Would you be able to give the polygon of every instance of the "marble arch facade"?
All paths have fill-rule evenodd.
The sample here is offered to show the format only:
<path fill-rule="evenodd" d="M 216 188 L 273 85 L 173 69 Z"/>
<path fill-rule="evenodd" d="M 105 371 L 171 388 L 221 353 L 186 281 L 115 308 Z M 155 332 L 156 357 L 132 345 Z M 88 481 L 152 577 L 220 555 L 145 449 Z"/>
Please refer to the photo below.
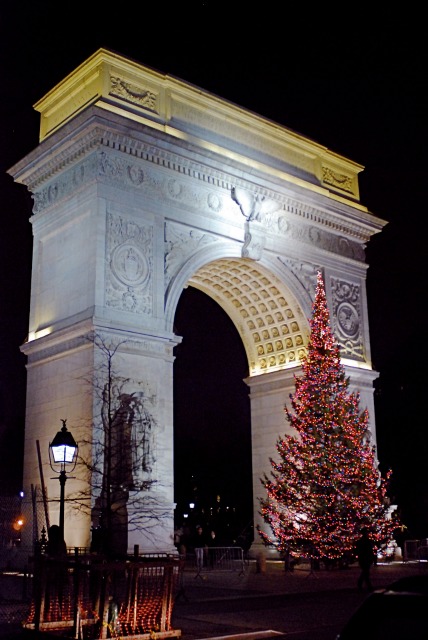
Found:
<path fill-rule="evenodd" d="M 86 381 L 97 367 L 97 353 L 86 337 L 93 331 L 118 347 L 118 371 L 130 394 L 140 394 L 148 399 L 156 428 L 152 434 L 150 473 L 156 481 L 153 491 L 163 516 L 149 535 L 133 525 L 133 506 L 129 503 L 128 549 L 138 544 L 141 551 L 173 551 L 173 398 L 172 389 L 174 348 L 182 339 L 173 332 L 174 312 L 184 286 L 194 286 L 213 298 L 232 319 L 242 339 L 248 359 L 248 383 L 251 406 L 254 507 L 255 524 L 261 524 L 257 513 L 261 477 L 284 426 L 283 413 L 307 339 L 317 269 L 322 269 L 335 332 L 352 385 L 361 392 L 362 405 L 368 407 L 375 440 L 373 381 L 377 376 L 371 365 L 366 289 L 365 245 L 373 234 L 380 232 L 384 224 L 359 201 L 358 176 L 363 167 L 298 134 L 171 76 L 164 75 L 110 51 L 100 49 L 34 105 L 41 117 L 39 146 L 8 171 L 16 182 L 26 185 L 34 199 L 32 222 L 34 240 L 32 286 L 28 339 L 21 348 L 27 357 L 27 404 L 25 446 L 24 487 L 40 486 L 42 467 L 53 521 L 57 522 L 56 499 L 60 491 L 46 459 L 38 460 L 35 443 L 45 452 L 63 417 L 78 440 L 97 422 L 97 401 Z M 89 515 L 72 516 L 66 504 L 66 539 L 69 546 L 89 546 L 91 520 Z M 86 484 L 82 474 L 67 481 L 67 492 L 77 491 Z M 141 491 L 137 482 L 133 493 Z"/>

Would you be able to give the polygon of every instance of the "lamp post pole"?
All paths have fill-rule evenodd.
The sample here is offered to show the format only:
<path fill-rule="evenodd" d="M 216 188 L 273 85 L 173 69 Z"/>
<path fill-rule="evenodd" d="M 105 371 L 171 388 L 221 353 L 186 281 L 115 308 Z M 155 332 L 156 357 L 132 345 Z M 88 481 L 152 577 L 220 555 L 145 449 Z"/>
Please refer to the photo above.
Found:
<path fill-rule="evenodd" d="M 59 474 L 60 490 L 60 507 L 59 524 L 61 536 L 61 539 L 64 540 L 64 523 L 65 501 L 65 485 L 67 478 L 64 468 Z"/>

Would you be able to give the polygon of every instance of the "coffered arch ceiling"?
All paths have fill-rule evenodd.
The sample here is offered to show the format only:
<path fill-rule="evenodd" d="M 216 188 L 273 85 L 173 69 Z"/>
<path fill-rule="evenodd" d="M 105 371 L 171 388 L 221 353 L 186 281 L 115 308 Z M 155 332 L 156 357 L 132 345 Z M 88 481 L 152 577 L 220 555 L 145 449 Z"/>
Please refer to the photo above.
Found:
<path fill-rule="evenodd" d="M 297 365 L 306 353 L 306 346 L 309 333 L 308 323 L 294 297 L 284 284 L 270 272 L 254 261 L 237 258 L 223 258 L 211 262 L 199 268 L 189 280 L 187 284 L 198 289 L 216 301 L 230 317 L 237 329 L 242 339 L 248 360 L 250 376 L 276 371 Z"/>

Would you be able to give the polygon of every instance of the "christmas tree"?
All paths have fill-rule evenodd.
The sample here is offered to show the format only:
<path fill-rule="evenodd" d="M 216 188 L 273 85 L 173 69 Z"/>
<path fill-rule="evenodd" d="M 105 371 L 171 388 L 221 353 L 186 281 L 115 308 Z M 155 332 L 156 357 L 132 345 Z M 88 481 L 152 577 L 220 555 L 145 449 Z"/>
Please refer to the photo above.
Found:
<path fill-rule="evenodd" d="M 292 430 L 277 441 L 278 460 L 270 459 L 271 468 L 269 476 L 265 474 L 261 480 L 267 492 L 267 497 L 260 499 L 260 513 L 271 530 L 271 535 L 259 528 L 259 534 L 266 545 L 273 546 L 280 552 L 297 554 L 301 557 L 317 559 L 339 559 L 353 549 L 363 527 L 368 528 L 371 537 L 377 545 L 390 540 L 398 522 L 388 517 L 389 503 L 386 495 L 391 471 L 383 479 L 377 468 L 375 447 L 371 443 L 368 410 L 359 410 L 360 394 L 348 392 L 349 380 L 341 363 L 339 350 L 330 327 L 330 319 L 322 275 L 318 271 L 316 292 L 310 324 L 311 331 L 305 359 L 302 363 L 302 375 L 295 377 L 295 393 L 290 395 L 292 412 L 285 406 L 285 416 Z"/>

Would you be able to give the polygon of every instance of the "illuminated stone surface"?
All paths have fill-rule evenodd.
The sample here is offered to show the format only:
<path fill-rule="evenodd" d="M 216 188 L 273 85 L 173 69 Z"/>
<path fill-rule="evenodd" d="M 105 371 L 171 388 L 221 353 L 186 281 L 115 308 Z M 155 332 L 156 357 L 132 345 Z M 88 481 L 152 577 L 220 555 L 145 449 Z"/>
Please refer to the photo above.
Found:
<path fill-rule="evenodd" d="M 34 238 L 32 286 L 28 341 L 21 347 L 28 359 L 24 482 L 27 496 L 41 481 L 35 442 L 39 441 L 49 498 L 58 497 L 59 484 L 52 476 L 44 452 L 63 417 L 77 440 L 82 440 L 97 419 L 95 393 L 88 392 L 86 379 L 97 365 L 93 345 L 85 339 L 91 329 L 118 345 L 120 375 L 127 380 L 127 393 L 146 394 L 157 426 L 153 437 L 151 475 L 157 482 L 156 499 L 168 514 L 150 537 L 129 527 L 128 548 L 138 543 L 141 551 L 173 551 L 173 349 L 182 339 L 173 332 L 174 313 L 183 288 L 192 285 L 214 299 L 229 315 L 241 337 L 248 359 L 252 430 L 254 509 L 256 525 L 261 474 L 266 470 L 278 436 L 284 429 L 283 407 L 294 387 L 294 376 L 305 349 L 318 268 L 323 270 L 332 321 L 352 385 L 361 391 L 361 406 L 368 406 L 374 435 L 373 380 L 378 376 L 371 367 L 366 290 L 365 244 L 385 225 L 359 202 L 358 177 L 363 167 L 302 136 L 180 80 L 160 73 L 105 50 L 99 50 L 35 105 L 41 116 L 40 145 L 9 171 L 16 181 L 26 185 L 35 198 L 32 221 Z M 72 515 L 66 504 L 66 538 L 69 546 L 88 546 L 91 517 Z M 67 483 L 67 493 L 85 485 L 77 471 Z M 57 522 L 57 503 L 51 502 L 51 521 Z"/>

